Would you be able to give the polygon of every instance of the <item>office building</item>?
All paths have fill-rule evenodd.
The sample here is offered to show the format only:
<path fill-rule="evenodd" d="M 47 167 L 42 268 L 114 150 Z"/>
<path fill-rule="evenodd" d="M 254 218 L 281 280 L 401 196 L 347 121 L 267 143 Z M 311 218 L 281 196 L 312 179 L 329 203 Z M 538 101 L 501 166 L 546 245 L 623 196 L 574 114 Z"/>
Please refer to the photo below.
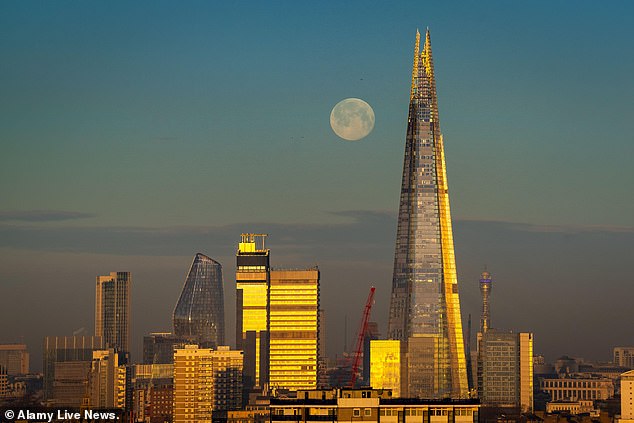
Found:
<path fill-rule="evenodd" d="M 401 396 L 401 341 L 397 340 L 370 340 L 370 352 L 369 356 L 370 360 L 370 375 L 369 386 L 375 389 L 388 389 L 392 391 L 392 396 L 397 398 Z"/>
<path fill-rule="evenodd" d="M 623 373 L 621 376 L 621 416 L 620 423 L 634 423 L 634 370 Z"/>
<path fill-rule="evenodd" d="M 57 380 L 58 392 L 72 390 L 77 393 L 82 389 L 85 391 L 85 387 L 87 383 L 89 370 L 93 355 L 93 351 L 103 349 L 103 341 L 102 337 L 88 336 L 53 337 L 44 338 L 43 353 L 44 395 L 45 400 L 55 400 L 54 386 Z M 70 365 L 59 364 L 68 362 L 79 362 L 84 364 Z M 63 369 L 63 373 L 56 377 L 57 370 Z M 83 388 L 79 388 L 80 384 Z"/>
<path fill-rule="evenodd" d="M 198 253 L 194 258 L 186 278 L 178 301 L 173 314 L 174 333 L 176 337 L 185 339 L 190 343 L 194 343 L 207 348 L 214 348 L 225 343 L 224 310 L 224 298 L 223 289 L 222 266 L 208 256 Z"/>
<path fill-rule="evenodd" d="M 332 390 L 299 391 L 296 398 L 271 398 L 270 413 L 270 423 L 279 423 L 293 421 L 299 423 L 322 421 L 326 421 L 334 423 L 342 422 L 389 423 L 416 423 L 421 422 L 444 423 L 475 423 L 479 421 L 479 404 L 477 400 L 467 399 L 454 400 L 442 399 L 392 398 L 390 390 L 368 389 L 334 389 Z"/>
<path fill-rule="evenodd" d="M 110 348 L 106 350 L 98 350 L 93 352 L 89 377 L 87 396 L 87 406 L 91 409 L 124 409 L 126 405 L 126 366 L 121 364 L 120 356 L 115 349 Z"/>
<path fill-rule="evenodd" d="M 102 337 L 105 347 L 115 349 L 121 353 L 125 353 L 129 352 L 130 331 L 130 296 L 132 279 L 130 272 L 112 272 L 108 275 L 104 276 L 97 276 L 96 281 L 95 318 L 95 333 L 97 337 Z"/>
<path fill-rule="evenodd" d="M 634 347 L 615 347 L 613 350 L 614 364 L 617 366 L 634 369 Z"/>
<path fill-rule="evenodd" d="M 308 269 L 289 270 L 285 269 L 274 269 L 270 271 L 269 310 L 269 374 L 268 381 L 271 389 L 286 389 L 291 391 L 317 389 L 319 342 L 319 271 L 316 267 Z"/>
<path fill-rule="evenodd" d="M 405 152 L 397 230 L 392 291 L 389 317 L 388 338 L 402 341 L 405 345 L 404 385 L 407 389 L 401 395 L 425 398 L 463 398 L 468 396 L 468 386 L 453 240 L 444 152 L 443 138 L 440 129 L 434 70 L 429 30 L 427 31 L 423 49 L 419 54 L 420 36 L 417 31 L 416 38 Z"/>
<path fill-rule="evenodd" d="M 267 311 L 269 294 L 270 276 L 269 250 L 265 246 L 266 234 L 242 234 L 236 257 L 237 266 L 236 273 L 236 341 L 237 349 L 244 351 L 244 377 L 245 389 L 256 387 L 262 388 L 268 381 L 268 315 Z"/>
<path fill-rule="evenodd" d="M 0 366 L 4 367 L 7 375 L 12 376 L 29 374 L 29 354 L 25 344 L 0 344 Z"/>
<path fill-rule="evenodd" d="M 182 346 L 188 343 L 187 340 L 175 335 L 171 333 L 151 333 L 143 337 L 143 364 L 173 364 L 173 357 L 174 349 Z"/>
<path fill-rule="evenodd" d="M 232 350 L 225 346 L 219 346 L 217 350 L 200 348 L 196 345 L 188 345 L 175 350 L 174 361 L 174 401 L 173 406 L 175 423 L 191 422 L 195 423 L 212 421 L 212 412 L 240 408 L 242 397 L 242 385 L 243 355 L 242 351 Z"/>
<path fill-rule="evenodd" d="M 478 394 L 483 406 L 489 407 L 510 408 L 518 409 L 522 412 L 529 412 L 533 410 L 533 335 L 529 333 L 517 333 L 501 331 L 489 328 L 482 336 L 479 342 L 478 369 Z"/>
<path fill-rule="evenodd" d="M 83 405 L 88 394 L 88 388 L 91 366 L 91 361 L 76 361 L 58 362 L 54 363 L 55 373 L 52 385 L 52 394 L 46 403 L 50 406 L 61 407 L 79 407 Z"/>

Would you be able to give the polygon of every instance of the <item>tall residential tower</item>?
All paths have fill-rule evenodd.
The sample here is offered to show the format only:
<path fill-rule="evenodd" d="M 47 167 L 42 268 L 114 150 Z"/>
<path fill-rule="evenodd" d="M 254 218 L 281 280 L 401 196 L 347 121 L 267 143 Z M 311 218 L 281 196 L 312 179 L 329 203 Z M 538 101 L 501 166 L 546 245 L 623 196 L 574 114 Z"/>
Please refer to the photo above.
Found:
<path fill-rule="evenodd" d="M 406 364 L 401 379 L 402 384 L 401 395 L 421 398 L 467 397 L 468 388 L 452 231 L 442 134 L 440 130 L 434 70 L 429 30 L 427 31 L 423 51 L 419 52 L 420 36 L 417 31 L 416 38 L 402 183 L 400 200 L 388 334 L 389 339 L 402 341 L 403 360 Z"/>
<path fill-rule="evenodd" d="M 130 272 L 112 272 L 108 275 L 104 276 L 97 276 L 96 281 L 95 324 L 95 336 L 102 337 L 104 344 L 107 348 L 114 348 L 120 353 L 129 353 L 130 329 L 130 296 L 132 279 Z"/>

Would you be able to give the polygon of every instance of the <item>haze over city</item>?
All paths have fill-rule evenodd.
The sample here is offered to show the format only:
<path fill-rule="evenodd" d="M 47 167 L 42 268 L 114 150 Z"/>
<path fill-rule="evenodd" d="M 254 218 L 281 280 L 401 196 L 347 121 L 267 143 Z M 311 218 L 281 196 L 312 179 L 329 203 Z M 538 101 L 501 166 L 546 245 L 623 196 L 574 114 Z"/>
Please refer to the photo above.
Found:
<path fill-rule="evenodd" d="M 1 342 L 26 342 L 33 353 L 33 369 L 38 369 L 43 336 L 94 332 L 94 276 L 119 270 L 132 272 L 132 356 L 139 357 L 141 336 L 152 331 L 169 331 L 174 307 L 193 256 L 201 251 L 224 265 L 226 319 L 230 343 L 235 319 L 235 251 L 241 232 L 267 232 L 272 266 L 319 266 L 321 273 L 321 307 L 325 309 L 328 354 L 333 356 L 343 351 L 345 319 L 351 344 L 370 285 L 378 287 L 372 317 L 386 335 L 414 34 L 426 24 L 432 30 L 440 110 L 446 153 L 463 321 L 471 314 L 475 324 L 480 312 L 479 276 L 485 267 L 493 274 L 492 325 L 499 328 L 534 332 L 536 351 L 552 359 L 564 354 L 608 361 L 613 347 L 634 340 L 631 261 L 634 242 L 632 83 L 634 6 L 628 2 L 533 3 L 524 5 L 495 2 L 447 6 L 422 2 L 321 4 L 193 3 L 14 3 L 0 5 L 0 173 L 0 299 Z M 377 117 L 373 131 L 361 141 L 349 142 L 336 137 L 328 123 L 332 107 L 350 97 L 368 101 Z"/>

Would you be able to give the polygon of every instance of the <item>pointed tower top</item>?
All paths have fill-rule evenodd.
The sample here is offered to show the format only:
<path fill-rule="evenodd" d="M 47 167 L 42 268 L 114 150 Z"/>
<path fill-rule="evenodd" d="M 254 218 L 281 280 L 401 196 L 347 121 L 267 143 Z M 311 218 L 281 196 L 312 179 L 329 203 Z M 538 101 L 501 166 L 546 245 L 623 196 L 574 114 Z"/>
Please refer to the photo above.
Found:
<path fill-rule="evenodd" d="M 431 60 L 431 44 L 430 33 L 429 28 L 427 28 L 425 38 L 425 42 L 423 50 L 423 53 L 426 59 Z"/>
<path fill-rule="evenodd" d="M 415 96 L 417 86 L 416 79 L 418 75 L 418 65 L 420 58 L 420 33 L 418 29 L 416 31 L 415 45 L 413 66 L 412 73 L 411 89 L 410 94 L 410 101 Z"/>

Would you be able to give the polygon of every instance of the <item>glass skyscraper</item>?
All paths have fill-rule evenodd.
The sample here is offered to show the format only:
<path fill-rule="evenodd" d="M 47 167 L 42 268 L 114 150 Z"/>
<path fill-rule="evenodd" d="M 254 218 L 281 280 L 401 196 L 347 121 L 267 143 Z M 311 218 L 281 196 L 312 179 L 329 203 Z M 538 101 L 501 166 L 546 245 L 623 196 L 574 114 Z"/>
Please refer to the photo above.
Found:
<path fill-rule="evenodd" d="M 406 363 L 403 369 L 401 395 L 422 398 L 467 397 L 468 389 L 452 231 L 442 135 L 440 131 L 435 79 L 429 30 L 427 31 L 422 52 L 420 52 L 420 36 L 417 31 L 416 38 L 402 183 L 398 220 L 388 337 L 404 343 L 402 362 Z"/>
<path fill-rule="evenodd" d="M 95 335 L 103 338 L 105 347 L 116 349 L 120 353 L 129 353 L 130 323 L 130 297 L 132 278 L 130 272 L 112 272 L 108 275 L 102 276 L 97 276 L 96 281 L 95 322 Z"/>
<path fill-rule="evenodd" d="M 174 333 L 177 337 L 182 338 L 206 348 L 214 348 L 225 343 L 223 282 L 221 264 L 203 254 L 197 253 L 193 261 L 187 276 L 173 315 Z"/>

